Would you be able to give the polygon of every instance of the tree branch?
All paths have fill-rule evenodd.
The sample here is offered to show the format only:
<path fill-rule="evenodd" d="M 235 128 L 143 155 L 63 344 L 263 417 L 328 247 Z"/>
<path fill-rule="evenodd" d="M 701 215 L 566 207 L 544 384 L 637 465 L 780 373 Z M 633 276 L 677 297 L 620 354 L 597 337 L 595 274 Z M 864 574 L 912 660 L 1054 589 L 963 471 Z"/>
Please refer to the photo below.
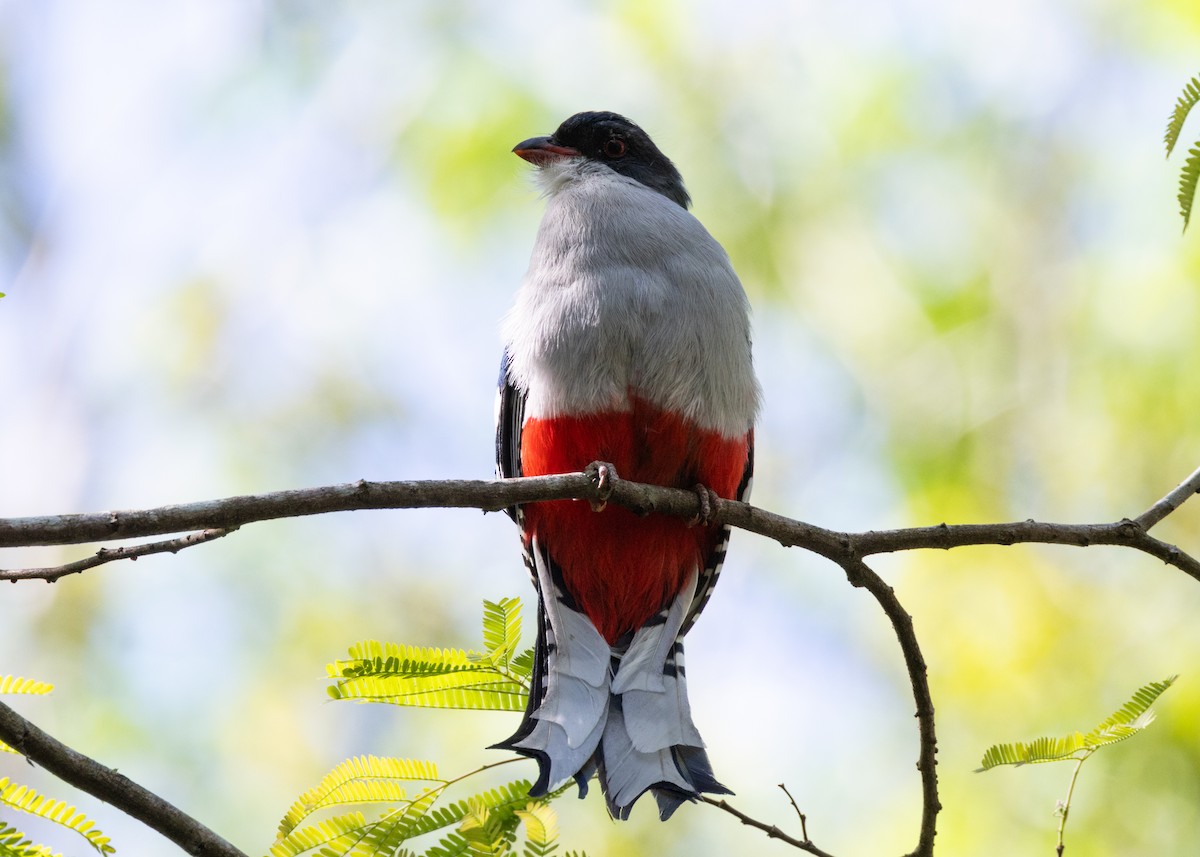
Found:
<path fill-rule="evenodd" d="M 592 472 L 501 480 L 439 480 L 355 483 L 242 496 L 141 510 L 0 519 L 0 547 L 81 544 L 213 529 L 231 531 L 252 522 L 356 510 L 444 507 L 496 511 L 521 503 L 561 499 L 615 502 L 641 513 L 653 512 L 691 518 L 701 511 L 696 493 L 620 480 L 610 467 L 610 482 L 601 490 Z M 1194 494 L 1200 483 L 1200 469 L 1140 517 L 1101 524 L 1069 524 L 1032 521 L 922 527 L 858 533 L 841 532 L 798 521 L 735 501 L 721 500 L 713 505 L 711 522 L 730 525 L 774 539 L 784 545 L 802 547 L 838 562 L 843 558 L 907 550 L 1024 543 L 1060 544 L 1077 546 L 1108 545 L 1135 548 L 1176 567 L 1200 582 L 1200 561 L 1175 546 L 1151 537 L 1147 531 Z M 21 571 L 0 571 L 0 580 L 19 580 Z"/>
<path fill-rule="evenodd" d="M 618 503 L 642 514 L 657 513 L 692 518 L 701 511 L 696 493 L 619 480 L 610 464 L 606 469 L 593 466 L 583 473 L 492 481 L 451 480 L 402 482 L 366 482 L 237 497 L 150 509 L 0 520 L 0 547 L 75 544 L 194 531 L 188 537 L 99 552 L 97 556 L 52 569 L 0 570 L 0 580 L 39 578 L 50 580 L 116 559 L 180 549 L 225 535 L 245 524 L 257 521 L 363 509 L 447 507 L 498 511 L 521 503 L 568 499 Z M 727 524 L 771 538 L 786 546 L 800 546 L 838 563 L 854 586 L 865 588 L 874 596 L 894 627 L 913 689 L 920 744 L 918 763 L 924 795 L 919 843 L 909 857 L 928 857 L 932 852 L 940 803 L 937 789 L 934 713 L 924 662 L 911 619 L 889 585 L 864 562 L 864 557 L 880 553 L 932 548 L 1029 543 L 1126 546 L 1150 554 L 1200 580 L 1200 561 L 1177 547 L 1150 536 L 1148 531 L 1200 490 L 1200 468 L 1140 516 L 1105 524 L 1071 524 L 1024 522 L 923 527 L 853 533 L 830 530 L 733 501 L 715 500 L 709 520 L 715 524 Z M 806 838 L 798 839 L 745 815 L 722 800 L 704 799 L 773 837 L 816 855 L 826 855 Z M 47 769 L 123 808 L 122 803 L 75 781 L 46 764 Z M 0 731 L 0 737 L 19 748 L 26 732 L 13 740 Z M 236 850 L 191 853 L 237 854 Z M 61 753 L 74 753 L 58 744 Z"/>
<path fill-rule="evenodd" d="M 66 746 L 25 719 L 0 701 L 0 739 L 23 755 L 30 761 L 39 765 L 60 779 L 114 806 L 158 832 L 176 844 L 187 853 L 204 857 L 248 857 L 244 853 L 202 824 L 163 799 L 119 773 Z"/>
<path fill-rule="evenodd" d="M 865 588 L 877 601 L 891 622 L 903 655 L 915 701 L 919 738 L 919 754 L 917 764 L 922 784 L 922 818 L 917 846 L 908 857 L 929 857 L 933 852 L 937 816 L 942 807 L 938 794 L 936 763 L 937 745 L 933 704 L 928 682 L 927 667 L 916 636 L 911 616 L 906 611 L 890 586 L 859 558 L 847 558 L 840 561 L 850 583 Z"/>
<path fill-rule="evenodd" d="M 112 549 L 102 548 L 90 557 L 53 567 L 19 569 L 6 571 L 0 569 L 0 580 L 41 579 L 53 583 L 62 577 L 81 572 L 109 562 L 125 559 L 135 560 L 141 556 L 164 552 L 177 553 L 181 550 L 226 536 L 237 528 L 210 529 L 173 539 Z"/>
<path fill-rule="evenodd" d="M 1178 486 L 1149 509 L 1137 518 L 1136 522 L 1147 531 L 1176 509 L 1192 496 L 1200 492 L 1200 468 L 1198 468 Z"/>
<path fill-rule="evenodd" d="M 759 821 L 737 809 L 724 800 L 701 795 L 699 799 L 732 815 L 744 824 L 762 831 L 770 838 L 777 839 L 799 849 L 819 857 L 834 857 L 818 847 L 804 833 L 804 838 L 796 838 L 782 831 L 776 826 Z"/>

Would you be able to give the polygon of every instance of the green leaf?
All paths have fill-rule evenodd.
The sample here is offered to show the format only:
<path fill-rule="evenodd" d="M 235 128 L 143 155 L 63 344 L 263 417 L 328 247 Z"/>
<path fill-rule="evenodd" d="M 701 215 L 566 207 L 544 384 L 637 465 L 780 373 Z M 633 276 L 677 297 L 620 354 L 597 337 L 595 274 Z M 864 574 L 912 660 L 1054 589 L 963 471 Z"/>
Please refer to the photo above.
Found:
<path fill-rule="evenodd" d="M 515 814 L 519 817 L 524 826 L 526 840 L 523 857 L 548 857 L 557 849 L 558 827 L 556 813 L 546 801 L 533 801 L 528 804 L 524 810 L 517 810 Z"/>
<path fill-rule="evenodd" d="M 41 695 L 49 694 L 53 689 L 52 684 L 37 681 L 11 675 L 0 676 L 0 695 L 20 694 Z"/>
<path fill-rule="evenodd" d="M 444 785 L 426 790 L 406 806 L 394 809 L 384 814 L 368 833 L 352 853 L 361 857 L 372 857 L 376 855 L 393 855 L 403 842 L 419 834 L 415 832 L 422 821 L 444 789 Z"/>
<path fill-rule="evenodd" d="M 527 688 L 532 676 L 535 653 L 533 648 L 529 648 L 523 651 L 512 660 L 510 665 L 513 675 L 521 679 Z"/>
<path fill-rule="evenodd" d="M 33 844 L 22 832 L 0 820 L 0 857 L 52 857 L 53 852 L 46 846 Z"/>
<path fill-rule="evenodd" d="M 1200 147 L 1194 147 L 1189 150 L 1188 156 L 1180 175 L 1178 199 L 1180 207 L 1180 213 L 1184 221 L 1184 231 L 1188 226 L 1196 192 L 1197 184 L 1200 179 Z"/>
<path fill-rule="evenodd" d="M 322 849 L 320 854 L 346 854 L 360 842 L 373 824 L 368 822 L 362 812 L 353 812 L 312 824 L 292 831 L 285 837 L 272 844 L 268 853 L 272 857 L 293 857 L 318 848 Z"/>
<path fill-rule="evenodd" d="M 1077 732 L 1060 738 L 1040 737 L 1028 743 L 1020 742 L 993 745 L 985 753 L 977 772 L 982 772 L 1001 765 L 1022 765 L 1066 760 L 1080 757 L 1077 754 L 1084 750 L 1082 733 Z"/>
<path fill-rule="evenodd" d="M 110 854 L 115 852 L 108 837 L 94 827 L 94 823 L 83 813 L 68 804 L 39 794 L 34 789 L 11 782 L 7 776 L 0 779 L 0 804 L 50 821 L 81 836 L 100 854 Z"/>
<path fill-rule="evenodd" d="M 1145 729 L 1155 718 L 1149 706 L 1177 679 L 1177 675 L 1160 682 L 1152 682 L 1139 689 L 1127 703 L 1087 733 L 1076 732 L 1060 738 L 1042 737 L 1028 743 L 1018 742 L 992 745 L 985 753 L 977 772 L 985 771 L 1001 765 L 1019 765 L 1059 761 L 1085 759 L 1101 747 L 1122 741 Z"/>
<path fill-rule="evenodd" d="M 293 830 L 273 844 L 269 852 L 270 857 L 291 857 L 315 850 L 322 857 L 370 857 L 385 854 L 394 857 L 400 845 L 407 839 L 419 834 L 413 831 L 432 806 L 445 786 L 439 786 L 425 790 L 413 800 L 383 813 L 378 821 L 368 822 L 361 812 L 349 813 Z"/>
<path fill-rule="evenodd" d="M 483 627 L 484 648 L 488 651 L 488 660 L 499 666 L 507 666 L 520 641 L 521 631 L 521 601 L 516 598 L 503 598 L 499 603 L 484 600 Z"/>
<path fill-rule="evenodd" d="M 382 702 L 399 705 L 462 709 L 520 711 L 525 709 L 527 694 L 525 687 L 491 667 L 483 666 L 446 674 L 417 675 L 408 677 L 392 676 L 367 676 L 345 679 L 328 688 L 329 695 L 335 699 L 352 699 L 364 702 Z"/>
<path fill-rule="evenodd" d="M 1185 86 L 1174 108 L 1164 136 L 1164 142 L 1166 146 L 1166 155 L 1170 156 L 1177 142 L 1187 117 L 1191 110 L 1200 99 L 1200 78 L 1194 76 Z"/>
<path fill-rule="evenodd" d="M 456 832 L 444 837 L 438 844 L 427 851 L 427 857 L 451 857 L 455 855 L 471 855 L 475 857 L 497 857 L 511 853 L 512 847 L 520 820 L 516 813 L 518 806 L 523 806 L 529 802 L 527 794 L 521 795 L 519 803 L 509 800 L 503 800 L 497 803 L 489 799 L 495 793 L 486 793 L 470 798 L 467 802 L 468 808 Z"/>
<path fill-rule="evenodd" d="M 458 649 L 429 648 L 374 641 L 361 642 L 349 648 L 350 659 L 327 664 L 327 675 L 336 682 L 326 689 L 331 698 L 413 706 L 483 710 L 521 711 L 525 708 L 533 659 L 532 649 L 516 654 L 521 632 L 520 599 L 506 598 L 496 602 L 484 601 L 483 624 L 484 653 Z"/>
<path fill-rule="evenodd" d="M 335 767 L 313 788 L 302 794 L 287 812 L 279 824 L 277 841 L 286 837 L 310 815 L 320 809 L 353 803 L 392 803 L 407 802 L 405 791 L 398 781 L 425 781 L 440 782 L 435 764 L 427 761 L 370 756 L 360 756 L 346 760 Z"/>
<path fill-rule="evenodd" d="M 0 679 L 0 695 L 14 695 L 18 694 L 39 695 L 49 694 L 54 688 L 51 684 L 11 675 L 2 675 Z M 20 755 L 18 751 L 0 740 L 0 753 L 6 753 Z M 3 852 L 0 852 L 0 857 L 4 857 Z"/>
<path fill-rule="evenodd" d="M 457 671 L 476 668 L 476 662 L 468 651 L 457 649 L 446 649 L 419 647 L 370 640 L 352 645 L 349 649 L 350 660 L 340 661 L 327 665 L 327 675 L 332 678 L 367 676 L 384 676 L 413 677 L 421 675 L 439 675 Z"/>
<path fill-rule="evenodd" d="M 499 787 L 482 792 L 470 798 L 449 803 L 428 813 L 414 829 L 413 836 L 419 835 L 459 824 L 470 814 L 474 805 L 481 805 L 493 810 L 511 812 L 529 802 L 528 792 L 531 787 L 530 780 L 518 780 Z"/>
<path fill-rule="evenodd" d="M 1126 704 L 1103 721 L 1085 736 L 1085 742 L 1090 746 L 1098 747 L 1122 741 L 1141 731 L 1154 721 L 1154 713 L 1150 708 L 1160 695 L 1174 683 L 1179 675 L 1174 675 L 1161 682 L 1152 682 L 1140 688 Z"/>

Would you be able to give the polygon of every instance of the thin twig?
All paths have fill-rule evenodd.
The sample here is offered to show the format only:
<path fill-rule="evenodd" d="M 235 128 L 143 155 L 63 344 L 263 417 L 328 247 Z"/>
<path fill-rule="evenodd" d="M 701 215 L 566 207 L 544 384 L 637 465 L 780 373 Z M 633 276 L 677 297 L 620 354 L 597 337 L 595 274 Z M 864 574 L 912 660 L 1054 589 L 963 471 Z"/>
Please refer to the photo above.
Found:
<path fill-rule="evenodd" d="M 1136 519 L 1137 523 L 1145 530 L 1149 530 L 1176 509 L 1184 502 L 1192 496 L 1200 492 L 1200 468 L 1197 468 L 1188 478 Z"/>
<path fill-rule="evenodd" d="M 22 717 L 0 701 L 0 740 L 62 780 L 111 804 L 169 839 L 189 854 L 207 857 L 248 857 L 244 853 L 198 821 L 122 774 L 101 764 L 63 744 Z"/>
<path fill-rule="evenodd" d="M 794 798 L 784 783 L 779 783 L 778 787 L 784 792 L 797 815 L 801 826 L 801 835 L 804 840 L 809 840 L 806 828 L 806 815 L 800 809 Z"/>
<path fill-rule="evenodd" d="M 215 540 L 235 531 L 237 527 L 208 529 L 174 539 L 115 548 L 101 548 L 93 556 L 54 567 L 0 570 L 0 580 L 11 580 L 40 579 L 49 582 L 54 582 L 65 576 L 82 572 L 109 562 L 126 559 L 135 560 L 142 556 L 165 552 L 176 553 L 183 549 Z"/>
<path fill-rule="evenodd" d="M 764 823 L 747 815 L 729 804 L 726 800 L 714 798 L 702 794 L 699 800 L 718 808 L 734 816 L 743 824 L 761 830 L 770 838 L 777 839 L 799 849 L 820 857 L 834 857 L 832 855 L 818 847 L 805 837 L 800 839 L 783 832 L 778 827 Z"/>
<path fill-rule="evenodd" d="M 922 819 L 917 846 L 908 857 L 930 857 L 933 852 L 937 816 L 942 807 L 938 794 L 938 781 L 936 769 L 937 746 L 934 711 L 927 675 L 927 667 L 916 636 L 911 616 L 906 611 L 890 586 L 860 559 L 850 558 L 840 562 L 852 584 L 867 589 L 881 606 L 892 625 L 903 655 L 916 705 L 915 715 L 918 723 L 919 751 L 917 765 L 922 785 Z"/>

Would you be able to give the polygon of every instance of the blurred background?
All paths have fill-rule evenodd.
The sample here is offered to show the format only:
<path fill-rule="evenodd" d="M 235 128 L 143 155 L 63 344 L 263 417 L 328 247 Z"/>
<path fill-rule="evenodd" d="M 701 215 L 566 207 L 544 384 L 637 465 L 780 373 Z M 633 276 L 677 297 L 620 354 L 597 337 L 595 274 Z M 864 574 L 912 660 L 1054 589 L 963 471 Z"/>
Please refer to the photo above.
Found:
<path fill-rule="evenodd" d="M 512 145 L 583 109 L 614 109 L 640 122 L 683 171 L 699 217 L 729 251 L 755 306 L 756 361 L 765 388 L 754 501 L 786 515 L 845 530 L 1021 518 L 1097 523 L 1137 515 L 1200 464 L 1200 234 L 1181 237 L 1174 193 L 1182 156 L 1164 162 L 1161 135 L 1179 90 L 1198 69 L 1200 6 L 1189 0 L 1053 0 L 977 5 L 944 0 L 565 2 L 543 7 L 462 0 L 360 3 L 118 0 L 102 4 L 0 0 L 0 299 L 0 516 L 141 507 L 358 479 L 485 478 L 492 474 L 492 406 L 501 319 L 522 276 L 543 205 Z M 0 671 L 54 682 L 52 697 L 16 700 L 20 710 L 58 737 L 165 796 L 251 853 L 264 853 L 288 804 L 342 758 L 361 753 L 435 759 L 450 776 L 503 757 L 483 747 L 511 733 L 517 714 L 436 712 L 326 702 L 323 666 L 360 638 L 477 647 L 481 599 L 530 594 L 511 521 L 467 510 L 354 513 L 255 525 L 211 545 L 0 590 Z M 913 614 L 928 659 L 940 733 L 940 854 L 1050 854 L 1067 765 L 971 773 L 990 743 L 1091 728 L 1146 682 L 1181 672 L 1150 731 L 1084 766 L 1068 829 L 1068 854 L 1185 854 L 1200 830 L 1200 586 L 1177 571 L 1132 551 L 1022 546 L 880 557 L 875 563 Z M 745 812 L 799 833 L 779 782 L 794 794 L 817 844 L 842 856 L 902 853 L 915 844 L 919 807 L 913 703 L 893 634 L 875 603 L 821 559 L 739 532 L 718 592 L 688 641 L 692 702 L 717 772 Z M 793 852 L 713 809 L 687 806 L 667 825 L 641 803 L 628 824 L 609 823 L 598 795 L 559 803 L 564 846 L 603 855 Z M 175 854 L 174 846 L 113 810 L 6 756 L 0 772 L 80 805 L 127 855 Z M 1200 552 L 1200 501 L 1155 533 Z M 94 548 L 4 551 L 0 567 L 59 564 Z M 49 830 L 55 848 L 76 854 L 80 842 Z"/>

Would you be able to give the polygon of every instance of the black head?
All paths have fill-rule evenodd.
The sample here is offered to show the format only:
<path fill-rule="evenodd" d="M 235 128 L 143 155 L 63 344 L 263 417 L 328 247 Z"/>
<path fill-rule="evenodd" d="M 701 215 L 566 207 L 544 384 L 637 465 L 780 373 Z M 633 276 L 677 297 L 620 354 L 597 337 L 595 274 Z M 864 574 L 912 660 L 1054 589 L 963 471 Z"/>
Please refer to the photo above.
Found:
<path fill-rule="evenodd" d="M 619 174 L 629 177 L 667 197 L 686 209 L 691 201 L 678 171 L 641 128 L 621 115 L 610 112 L 581 112 L 566 119 L 550 137 L 531 138 L 517 145 L 512 151 L 539 167 L 560 158 L 581 156 L 604 164 Z"/>

